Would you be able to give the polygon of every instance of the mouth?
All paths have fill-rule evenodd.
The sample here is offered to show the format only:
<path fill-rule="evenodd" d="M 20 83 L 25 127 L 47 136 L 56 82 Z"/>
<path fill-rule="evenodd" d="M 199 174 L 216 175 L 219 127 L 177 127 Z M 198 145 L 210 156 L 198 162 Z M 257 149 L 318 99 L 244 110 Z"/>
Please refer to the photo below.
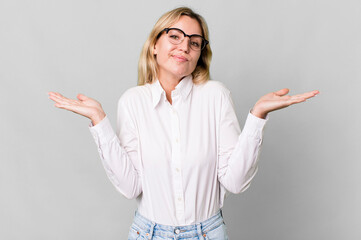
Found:
<path fill-rule="evenodd" d="M 185 62 L 189 60 L 185 57 L 180 55 L 173 55 L 172 57 L 178 62 Z"/>

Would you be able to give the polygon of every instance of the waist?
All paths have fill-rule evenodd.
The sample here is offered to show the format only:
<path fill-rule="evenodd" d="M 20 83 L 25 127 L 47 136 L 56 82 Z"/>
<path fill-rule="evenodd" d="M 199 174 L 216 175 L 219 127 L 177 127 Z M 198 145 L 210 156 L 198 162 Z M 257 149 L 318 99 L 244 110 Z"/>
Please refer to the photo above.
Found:
<path fill-rule="evenodd" d="M 189 225 L 181 226 L 173 226 L 169 225 L 159 224 L 148 219 L 143 216 L 136 210 L 133 223 L 131 227 L 136 231 L 144 234 L 149 237 L 154 236 L 170 237 L 171 238 L 177 235 L 180 237 L 194 237 L 206 234 L 210 231 L 218 227 L 224 223 L 221 208 L 215 215 L 201 222 Z"/>

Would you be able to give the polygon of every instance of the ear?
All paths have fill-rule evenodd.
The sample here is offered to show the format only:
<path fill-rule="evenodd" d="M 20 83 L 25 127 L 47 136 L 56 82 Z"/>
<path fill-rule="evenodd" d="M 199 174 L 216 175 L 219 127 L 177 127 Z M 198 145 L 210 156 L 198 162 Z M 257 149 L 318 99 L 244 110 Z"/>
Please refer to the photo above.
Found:
<path fill-rule="evenodd" d="M 155 57 L 158 53 L 157 48 L 158 44 L 158 40 L 154 43 L 153 48 L 153 54 Z"/>

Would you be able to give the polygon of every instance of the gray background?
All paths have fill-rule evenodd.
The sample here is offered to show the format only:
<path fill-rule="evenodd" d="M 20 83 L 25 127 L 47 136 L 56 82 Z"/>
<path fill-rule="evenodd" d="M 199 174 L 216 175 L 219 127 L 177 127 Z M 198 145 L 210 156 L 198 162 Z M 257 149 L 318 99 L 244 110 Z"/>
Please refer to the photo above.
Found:
<path fill-rule="evenodd" d="M 115 127 L 116 101 L 126 89 L 136 85 L 138 57 L 142 46 L 156 20 L 166 11 L 179 6 L 190 6 L 203 15 L 209 24 L 211 45 L 214 53 L 211 70 L 212 79 L 222 81 L 231 90 L 240 122 L 242 127 L 248 111 L 259 97 L 269 92 L 288 87 L 293 94 L 318 89 L 322 93 L 312 100 L 271 114 L 265 132 L 264 144 L 260 158 L 260 169 L 249 190 L 240 195 L 232 195 L 225 201 L 224 214 L 230 239 L 269 240 L 308 239 L 361 239 L 360 221 L 361 217 L 360 109 L 361 45 L 361 1 L 308 0 L 190 1 L 126 1 L 65 0 L 61 1 L 37 0 L 0 0 L 0 104 L 1 109 L 0 136 L 0 239 L 88 239 L 125 239 L 136 208 L 135 200 L 128 200 L 116 191 L 108 180 L 101 164 L 95 144 L 87 128 L 88 120 L 75 114 L 57 109 L 47 97 L 47 91 L 58 91 L 73 99 L 80 92 L 100 101 Z"/>

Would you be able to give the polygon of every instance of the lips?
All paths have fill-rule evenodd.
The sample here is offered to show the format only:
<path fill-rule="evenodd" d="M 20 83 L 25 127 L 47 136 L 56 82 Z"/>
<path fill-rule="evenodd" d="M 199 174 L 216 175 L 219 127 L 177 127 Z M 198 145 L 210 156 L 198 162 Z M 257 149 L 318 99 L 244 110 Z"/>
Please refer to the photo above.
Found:
<path fill-rule="evenodd" d="M 176 61 L 180 62 L 184 62 L 189 60 L 185 57 L 180 55 L 173 55 L 173 57 Z"/>

